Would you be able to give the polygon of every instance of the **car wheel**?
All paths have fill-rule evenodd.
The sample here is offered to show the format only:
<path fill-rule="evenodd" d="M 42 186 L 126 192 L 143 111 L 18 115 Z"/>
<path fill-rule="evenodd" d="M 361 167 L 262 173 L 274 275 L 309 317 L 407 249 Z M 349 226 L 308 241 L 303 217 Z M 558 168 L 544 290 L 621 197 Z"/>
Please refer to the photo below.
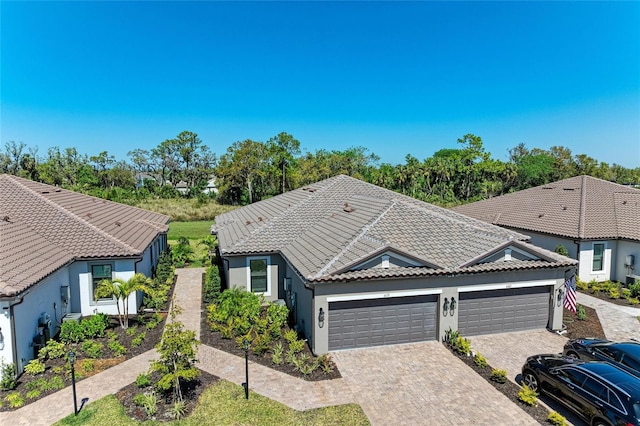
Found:
<path fill-rule="evenodd" d="M 610 426 L 610 423 L 598 418 L 594 420 L 592 424 L 594 426 Z"/>
<path fill-rule="evenodd" d="M 525 370 L 523 374 L 522 381 L 523 384 L 528 386 L 531 390 L 538 391 L 539 385 L 539 383 L 538 378 L 534 372 L 530 370 Z"/>

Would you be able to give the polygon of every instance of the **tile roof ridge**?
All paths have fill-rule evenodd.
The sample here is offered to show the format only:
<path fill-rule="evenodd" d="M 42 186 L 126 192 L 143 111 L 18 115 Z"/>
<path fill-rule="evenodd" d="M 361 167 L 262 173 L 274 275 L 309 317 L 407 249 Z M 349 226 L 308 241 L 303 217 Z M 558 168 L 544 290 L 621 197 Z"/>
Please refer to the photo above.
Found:
<path fill-rule="evenodd" d="M 15 179 L 9 179 L 20 188 L 30 193 L 39 199 L 39 200 L 44 202 L 73 220 L 87 227 L 94 232 L 121 246 L 131 252 L 139 253 L 140 251 L 104 231 L 80 217 L 74 213 L 57 204 L 28 186 Z M 73 192 L 65 189 L 56 187 L 60 192 L 63 191 Z M 84 194 L 80 194 L 97 199 L 99 198 Z M 49 186 L 51 185 L 43 184 Z"/>
<path fill-rule="evenodd" d="M 587 197 L 586 180 L 586 175 L 581 175 L 581 191 L 579 212 L 578 225 L 578 238 L 582 239 L 584 238 L 586 217 L 586 201 Z"/>
<path fill-rule="evenodd" d="M 319 277 L 325 274 L 328 269 L 354 245 L 361 239 L 364 237 L 371 227 L 372 227 L 377 223 L 397 204 L 397 200 L 390 200 L 391 204 L 382 212 L 376 217 L 370 221 L 361 228 L 360 233 L 347 244 L 339 253 L 326 263 L 326 265 L 320 270 L 311 278 L 314 279 Z"/>
<path fill-rule="evenodd" d="M 291 215 L 291 213 L 301 208 L 315 199 L 317 195 L 325 192 L 337 184 L 338 178 L 345 175 L 339 175 L 310 185 L 306 185 L 289 192 L 289 193 L 301 191 L 309 193 L 309 196 L 297 202 L 288 208 L 273 216 L 268 220 L 264 221 L 262 225 L 256 227 L 248 233 L 245 237 L 238 240 L 233 246 L 237 246 L 245 243 L 252 239 L 259 232 L 265 229 L 275 226 L 275 222 L 283 217 Z M 307 187 L 324 182 L 328 182 L 329 184 L 316 189 L 312 192 L 305 191 Z M 226 224 L 236 222 L 235 218 L 225 223 Z M 277 194 L 277 196 L 281 196 L 287 193 Z"/>

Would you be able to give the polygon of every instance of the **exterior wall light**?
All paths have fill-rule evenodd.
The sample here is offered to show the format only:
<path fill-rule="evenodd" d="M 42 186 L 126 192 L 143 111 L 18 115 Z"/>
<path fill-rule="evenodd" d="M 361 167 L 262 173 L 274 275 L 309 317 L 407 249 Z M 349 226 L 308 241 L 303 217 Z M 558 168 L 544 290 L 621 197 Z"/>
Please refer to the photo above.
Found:
<path fill-rule="evenodd" d="M 455 298 L 452 295 L 450 303 L 450 316 L 452 316 L 454 315 L 457 303 Z"/>
<path fill-rule="evenodd" d="M 564 292 L 562 288 L 560 288 L 558 289 L 557 298 L 557 305 L 558 307 L 561 306 L 564 295 Z"/>
<path fill-rule="evenodd" d="M 319 309 L 318 320 L 318 326 L 321 328 L 323 328 L 325 319 L 325 313 L 322 307 Z"/>
<path fill-rule="evenodd" d="M 449 303 L 449 299 L 445 297 L 443 304 L 443 316 L 447 316 L 449 311 L 450 304 Z"/>
<path fill-rule="evenodd" d="M 4 342 L 4 337 L 1 328 L 0 329 L 0 350 L 3 350 L 5 345 Z"/>

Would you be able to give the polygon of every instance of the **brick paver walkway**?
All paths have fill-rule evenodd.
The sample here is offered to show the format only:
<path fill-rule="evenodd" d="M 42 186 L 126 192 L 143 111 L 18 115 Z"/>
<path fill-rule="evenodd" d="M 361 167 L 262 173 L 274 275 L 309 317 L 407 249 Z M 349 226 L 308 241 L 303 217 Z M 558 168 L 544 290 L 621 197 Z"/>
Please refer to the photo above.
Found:
<path fill-rule="evenodd" d="M 640 340 L 640 322 L 637 317 L 640 316 L 640 308 L 635 308 L 631 306 L 622 306 L 614 304 L 577 291 L 577 301 L 578 303 L 592 308 L 596 310 L 605 334 L 608 339 L 615 340 L 628 340 L 632 338 Z"/>

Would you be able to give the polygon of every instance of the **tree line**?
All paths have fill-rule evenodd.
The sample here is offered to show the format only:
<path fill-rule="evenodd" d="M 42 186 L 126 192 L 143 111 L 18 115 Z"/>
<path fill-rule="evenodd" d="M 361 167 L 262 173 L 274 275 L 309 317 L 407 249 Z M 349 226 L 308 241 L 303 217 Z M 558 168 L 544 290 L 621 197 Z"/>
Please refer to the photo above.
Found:
<path fill-rule="evenodd" d="M 222 204 L 245 205 L 339 174 L 345 174 L 427 202 L 447 206 L 483 199 L 583 174 L 623 184 L 640 185 L 640 167 L 633 169 L 598 161 L 584 154 L 574 154 L 566 147 L 554 146 L 547 150 L 526 147 L 523 142 L 510 149 L 508 161 L 495 160 L 484 148 L 481 137 L 469 133 L 457 140 L 458 147 L 443 149 L 422 160 L 408 153 L 403 164 L 379 163 L 380 158 L 365 147 L 354 147 L 344 150 L 319 149 L 314 152 L 302 152 L 300 141 L 285 131 L 265 141 L 244 140 L 235 142 L 218 158 L 196 133 L 185 130 L 175 137 L 164 141 L 151 150 L 135 149 L 128 152 L 128 160 L 117 160 L 105 150 L 91 157 L 81 153 L 75 148 L 50 147 L 45 155 L 38 155 L 38 149 L 10 140 L 0 152 L 0 173 L 12 174 L 117 201 L 133 203 L 137 200 L 152 198 L 203 197 L 207 182 L 214 177 L 218 192 L 208 194 Z M 189 190 L 180 192 L 176 189 L 180 184 Z"/>

